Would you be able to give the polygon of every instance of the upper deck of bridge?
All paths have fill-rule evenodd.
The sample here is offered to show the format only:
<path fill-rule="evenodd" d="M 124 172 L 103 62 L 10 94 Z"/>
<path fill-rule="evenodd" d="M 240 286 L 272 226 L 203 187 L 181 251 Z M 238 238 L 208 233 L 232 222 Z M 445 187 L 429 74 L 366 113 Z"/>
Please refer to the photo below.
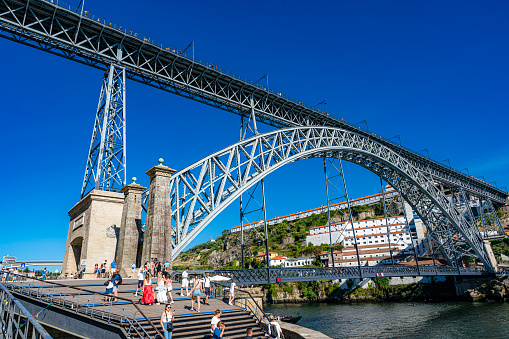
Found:
<path fill-rule="evenodd" d="M 82 9 L 75 8 L 58 0 L 6 0 L 0 3 L 0 36 L 104 70 L 112 63 L 126 68 L 128 78 L 184 96 L 241 115 L 249 115 L 252 97 L 259 121 L 277 127 L 300 126 L 330 126 L 344 129 L 373 138 L 404 156 L 416 167 L 427 172 L 440 182 L 451 185 L 460 186 L 468 192 L 488 198 L 497 204 L 504 204 L 507 193 L 486 182 L 451 168 L 362 128 L 289 97 L 284 94 L 256 83 L 208 62 L 196 58 L 181 51 L 158 42 Z"/>

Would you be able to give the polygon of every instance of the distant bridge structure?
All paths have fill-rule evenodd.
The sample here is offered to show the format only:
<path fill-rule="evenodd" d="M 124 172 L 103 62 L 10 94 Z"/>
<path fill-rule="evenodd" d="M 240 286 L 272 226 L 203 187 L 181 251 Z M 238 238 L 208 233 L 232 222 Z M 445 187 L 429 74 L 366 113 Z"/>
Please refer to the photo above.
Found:
<path fill-rule="evenodd" d="M 82 199 L 93 189 L 107 191 L 118 191 L 126 185 L 126 140 L 125 107 L 126 79 L 130 79 L 237 114 L 241 117 L 241 130 L 249 125 L 254 136 L 245 140 L 241 131 L 241 141 L 209 156 L 170 176 L 170 211 L 164 212 L 171 220 L 171 229 L 161 233 L 170 240 L 173 259 L 212 221 L 215 216 L 257 183 L 261 181 L 264 215 L 265 207 L 263 178 L 280 167 L 294 161 L 317 157 L 349 161 L 368 169 L 393 186 L 412 207 L 427 226 L 429 235 L 434 239 L 441 253 L 458 273 L 465 257 L 479 259 L 490 273 L 495 269 L 478 228 L 478 220 L 472 215 L 469 204 L 471 195 L 480 201 L 481 211 L 489 211 L 490 218 L 481 217 L 482 229 L 486 231 L 486 222 L 492 223 L 497 234 L 503 233 L 494 208 L 506 203 L 507 193 L 488 183 L 448 167 L 372 133 L 255 83 L 229 73 L 210 63 L 203 62 L 122 27 L 115 25 L 80 8 L 72 8 L 57 1 L 31 0 L 2 0 L 0 4 L 0 36 L 13 41 L 105 71 L 81 193 Z M 258 134 L 256 126 L 258 121 L 280 129 L 266 134 Z M 437 187 L 438 183 L 451 191 L 450 199 Z M 146 208 L 148 191 L 144 195 Z"/>

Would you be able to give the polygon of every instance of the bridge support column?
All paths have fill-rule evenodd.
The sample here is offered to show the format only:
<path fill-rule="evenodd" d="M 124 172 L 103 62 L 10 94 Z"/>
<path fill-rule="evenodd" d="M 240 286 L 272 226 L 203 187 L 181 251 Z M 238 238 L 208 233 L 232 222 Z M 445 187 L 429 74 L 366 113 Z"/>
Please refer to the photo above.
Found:
<path fill-rule="evenodd" d="M 168 260 L 171 264 L 172 259 L 171 212 L 170 185 L 170 177 L 176 171 L 166 166 L 162 165 L 163 160 L 159 159 L 160 164 L 151 168 L 146 174 L 149 175 L 151 180 L 149 192 L 149 200 L 147 212 L 147 217 L 144 235 L 142 255 L 142 263 L 149 261 L 153 262 L 158 261 L 163 262 Z"/>
<path fill-rule="evenodd" d="M 133 261 L 139 268 L 140 263 L 136 261 L 141 237 L 142 222 L 141 217 L 142 208 L 141 201 L 141 194 L 146 188 L 134 182 L 125 186 L 121 190 L 125 195 L 119 237 L 117 248 L 116 257 L 117 267 L 123 277 L 130 276 L 130 268 Z M 137 179 L 133 178 L 133 182 Z"/>
<path fill-rule="evenodd" d="M 124 200 L 122 193 L 92 190 L 71 209 L 68 213 L 70 219 L 62 269 L 62 275 L 69 277 L 75 273 L 83 270 L 83 278 L 93 278 L 94 265 L 103 263 L 106 259 L 108 266 L 115 257 L 117 245 L 119 226 L 121 223 L 122 208 Z"/>
<path fill-rule="evenodd" d="M 495 272 L 498 272 L 498 264 L 493 252 L 490 242 L 491 241 L 485 240 L 483 242 L 490 262 Z"/>

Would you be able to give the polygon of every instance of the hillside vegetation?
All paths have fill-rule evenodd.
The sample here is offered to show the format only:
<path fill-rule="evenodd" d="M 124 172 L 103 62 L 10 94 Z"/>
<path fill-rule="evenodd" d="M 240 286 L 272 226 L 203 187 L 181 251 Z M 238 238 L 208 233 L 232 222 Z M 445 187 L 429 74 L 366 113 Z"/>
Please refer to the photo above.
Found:
<path fill-rule="evenodd" d="M 328 224 L 327 213 L 322 213 L 291 221 L 283 221 L 277 224 L 268 226 L 269 250 L 293 258 L 304 256 L 310 256 L 317 257 L 321 252 L 330 250 L 329 243 L 316 246 L 310 244 L 306 245 L 306 237 L 309 233 L 310 228 Z M 215 241 L 210 241 L 197 245 L 186 251 L 181 253 L 173 265 L 177 269 L 187 266 L 193 269 L 237 268 L 240 264 L 241 256 L 241 246 L 240 232 L 230 234 L 228 229 L 224 231 Z M 245 252 L 245 268 L 261 268 L 266 266 L 252 257 L 260 253 L 265 253 L 264 228 L 261 227 L 244 232 Z M 352 207 L 352 214 L 355 220 L 360 220 L 383 217 L 383 204 L 357 206 Z M 348 217 L 348 210 L 343 210 L 333 218 L 333 222 L 346 221 Z M 341 250 L 341 244 L 336 244 L 334 249 Z"/>

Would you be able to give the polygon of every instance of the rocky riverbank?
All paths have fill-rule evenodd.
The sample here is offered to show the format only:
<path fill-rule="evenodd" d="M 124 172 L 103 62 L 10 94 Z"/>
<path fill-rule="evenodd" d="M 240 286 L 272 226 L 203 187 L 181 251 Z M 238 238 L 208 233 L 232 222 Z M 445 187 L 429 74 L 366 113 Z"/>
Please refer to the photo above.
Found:
<path fill-rule="evenodd" d="M 481 284 L 476 287 L 469 288 L 464 291 L 462 297 L 467 300 L 476 301 L 486 301 L 509 302 L 509 277 L 505 277 L 501 278 L 495 278 Z"/>
<path fill-rule="evenodd" d="M 366 288 L 354 287 L 343 289 L 338 282 L 334 283 L 329 281 L 274 284 L 264 285 L 260 292 L 265 303 L 292 303 L 327 302 L 345 303 L 364 302 L 372 302 L 425 301 L 432 302 L 461 300 L 468 301 L 509 301 L 509 277 L 498 278 L 479 280 L 475 283 L 469 282 L 465 289 L 461 283 L 450 278 L 443 282 L 417 283 L 402 285 L 389 285 L 387 281 L 382 279 L 375 280 L 371 286 Z"/>

